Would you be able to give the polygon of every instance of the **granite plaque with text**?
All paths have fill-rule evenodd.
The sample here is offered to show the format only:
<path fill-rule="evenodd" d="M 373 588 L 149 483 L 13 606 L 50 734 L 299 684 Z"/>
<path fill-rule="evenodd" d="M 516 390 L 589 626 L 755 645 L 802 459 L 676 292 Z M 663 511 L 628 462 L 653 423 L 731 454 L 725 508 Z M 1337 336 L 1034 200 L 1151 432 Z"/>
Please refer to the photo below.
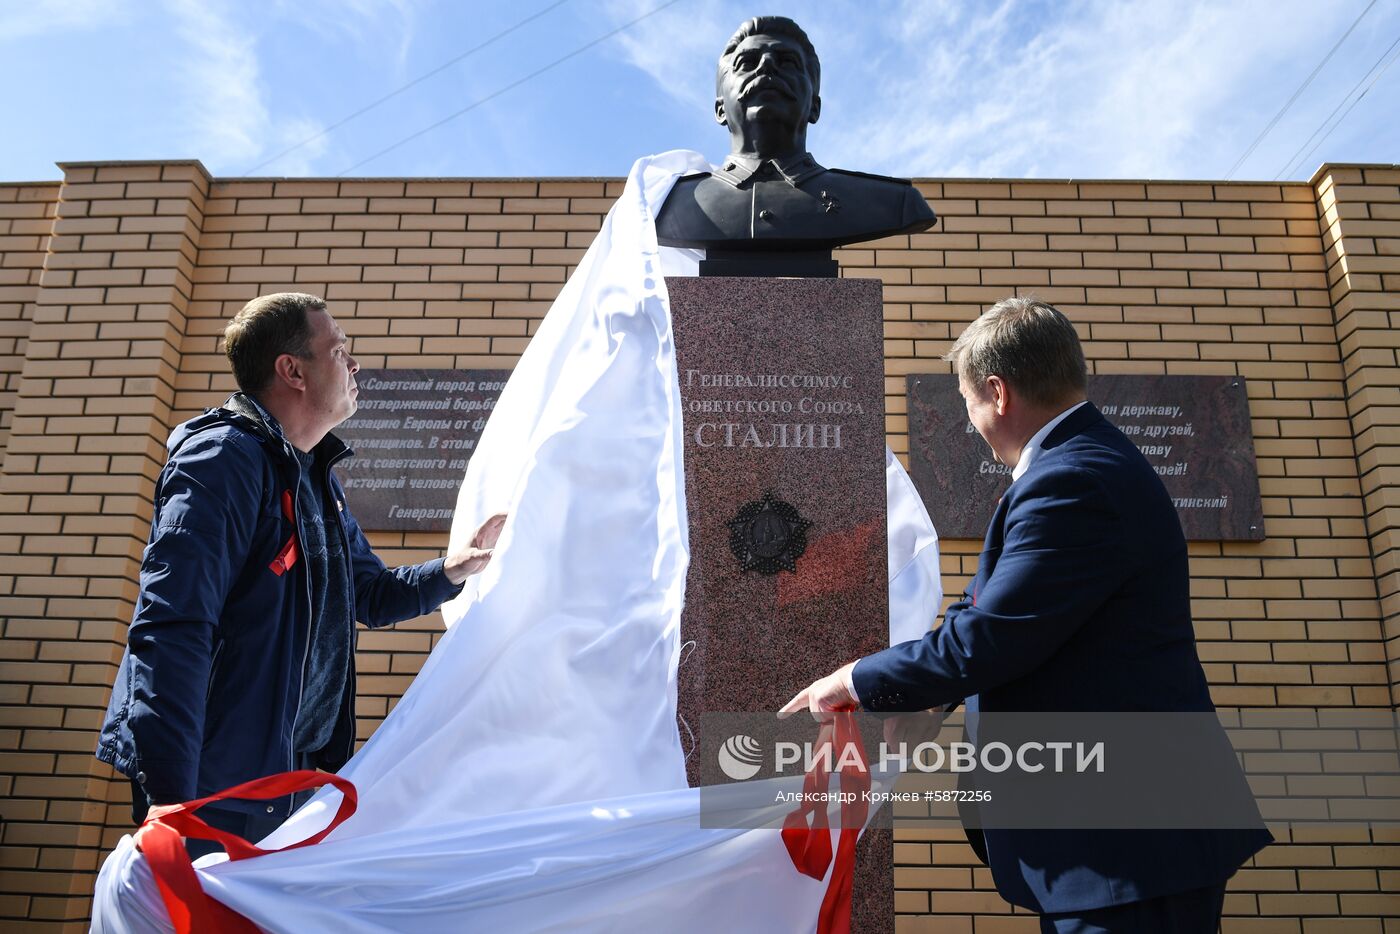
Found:
<path fill-rule="evenodd" d="M 683 645 L 678 697 L 682 745 L 699 750 L 701 713 L 776 710 L 801 689 L 844 663 L 888 646 L 888 614 L 882 285 L 873 279 L 668 278 L 683 414 L 685 482 L 691 555 L 681 633 Z M 892 843 L 887 831 L 870 831 L 859 849 L 853 930 L 875 932 L 893 930 Z M 686 764 L 693 784 L 716 780 L 697 752 Z"/>
<path fill-rule="evenodd" d="M 468 462 L 509 374 L 507 370 L 376 369 L 358 371 L 358 412 L 334 431 L 356 454 L 336 466 L 355 516 L 365 530 L 449 531 L 458 491 Z"/>
<path fill-rule="evenodd" d="M 1187 540 L 1264 540 L 1265 534 L 1245 380 L 1234 376 L 1197 376 L 1089 375 L 1086 395 L 1108 420 L 1134 441 L 1161 477 L 1176 506 Z M 1010 470 L 995 461 L 989 447 L 968 422 L 956 375 L 924 374 L 907 376 L 910 473 L 942 538 L 983 538 L 997 501 L 1010 483 Z"/>

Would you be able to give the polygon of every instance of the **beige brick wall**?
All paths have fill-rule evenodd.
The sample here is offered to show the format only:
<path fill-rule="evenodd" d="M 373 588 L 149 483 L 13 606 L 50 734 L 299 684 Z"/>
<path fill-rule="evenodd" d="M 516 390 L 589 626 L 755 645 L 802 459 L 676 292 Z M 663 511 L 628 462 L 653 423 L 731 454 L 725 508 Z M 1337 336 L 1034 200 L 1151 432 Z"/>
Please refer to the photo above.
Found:
<path fill-rule="evenodd" d="M 60 186 L 57 182 L 0 186 L 0 464 L 8 437 L 42 270 L 50 239 Z"/>
<path fill-rule="evenodd" d="M 125 831 L 125 786 L 89 756 L 130 611 L 153 482 L 168 429 L 233 389 L 216 338 L 228 316 L 254 295 L 288 288 L 325 294 L 364 367 L 511 367 L 622 187 L 618 180 L 208 180 L 194 163 L 67 166 L 64 187 L 0 186 L 0 275 L 24 269 L 25 282 L 0 284 L 1 321 L 35 322 L 11 369 L 22 374 L 0 406 L 13 431 L 0 475 L 0 532 L 10 559 L 0 571 L 4 691 L 0 918 L 65 920 L 79 930 L 100 852 Z M 1400 396 L 1394 325 L 1400 200 L 1396 167 L 1329 167 L 1312 184 L 966 181 L 920 182 L 942 219 L 935 231 L 841 250 L 845 274 L 884 280 L 889 443 L 906 452 L 904 375 L 947 370 L 938 357 L 982 307 L 1016 290 L 1056 302 L 1077 323 L 1095 373 L 1229 373 L 1247 377 L 1268 538 L 1262 543 L 1192 543 L 1192 582 L 1198 639 L 1217 702 L 1223 706 L 1393 706 L 1400 663 L 1396 531 Z M 1397 931 L 1400 833 L 1316 828 L 1270 849 L 1235 879 L 1227 905 L 1226 932 Z M 958 833 L 901 831 L 897 838 L 897 907 L 901 932 L 1035 931 L 1033 918 L 1009 910 Z M 360 636 L 360 736 L 367 736 L 408 685 L 441 628 L 436 616 Z M 417 561 L 439 553 L 442 535 L 374 532 L 370 538 L 389 562 Z M 944 542 L 944 589 L 957 594 L 975 569 L 978 542 Z M 53 240 L 45 246 L 33 223 L 53 224 Z"/>

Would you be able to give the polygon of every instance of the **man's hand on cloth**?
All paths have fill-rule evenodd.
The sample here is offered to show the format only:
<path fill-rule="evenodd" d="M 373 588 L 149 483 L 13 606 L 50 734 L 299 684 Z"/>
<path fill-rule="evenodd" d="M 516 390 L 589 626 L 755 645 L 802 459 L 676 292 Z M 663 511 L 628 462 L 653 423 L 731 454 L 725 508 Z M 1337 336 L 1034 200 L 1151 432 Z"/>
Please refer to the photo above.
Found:
<path fill-rule="evenodd" d="M 506 519 L 506 514 L 497 514 L 486 520 L 477 531 L 467 545 L 447 555 L 444 570 L 449 580 L 454 584 L 462 584 L 472 575 L 481 571 L 489 562 Z"/>
<path fill-rule="evenodd" d="M 779 719 L 785 719 L 795 713 L 806 710 L 819 720 L 830 719 L 830 714 L 836 711 L 858 709 L 859 702 L 855 695 L 851 675 L 855 662 L 851 662 L 829 675 L 814 682 L 791 699 L 778 713 Z M 884 740 L 887 747 L 895 747 L 902 743 L 911 749 L 921 744 L 933 742 L 940 733 L 947 710 L 942 708 L 883 715 Z"/>
<path fill-rule="evenodd" d="M 778 713 L 779 719 L 784 719 L 796 712 L 808 709 L 818 720 L 829 719 L 832 712 L 857 708 L 859 704 L 851 683 L 851 672 L 856 662 L 851 662 L 829 675 L 814 682 L 791 699 Z"/>

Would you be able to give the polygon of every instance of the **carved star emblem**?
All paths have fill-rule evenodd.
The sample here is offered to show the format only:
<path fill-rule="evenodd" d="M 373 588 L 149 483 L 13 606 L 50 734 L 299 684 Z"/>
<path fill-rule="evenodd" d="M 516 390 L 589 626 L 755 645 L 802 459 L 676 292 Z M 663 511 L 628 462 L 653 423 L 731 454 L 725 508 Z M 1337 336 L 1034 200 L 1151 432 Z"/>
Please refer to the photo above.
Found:
<path fill-rule="evenodd" d="M 773 575 L 782 570 L 795 572 L 795 562 L 805 551 L 807 544 L 807 532 L 812 523 L 802 517 L 792 505 L 776 498 L 769 490 L 760 501 L 751 502 L 742 507 L 736 517 L 727 522 L 730 532 L 730 546 L 743 571 L 755 570 L 762 574 Z"/>

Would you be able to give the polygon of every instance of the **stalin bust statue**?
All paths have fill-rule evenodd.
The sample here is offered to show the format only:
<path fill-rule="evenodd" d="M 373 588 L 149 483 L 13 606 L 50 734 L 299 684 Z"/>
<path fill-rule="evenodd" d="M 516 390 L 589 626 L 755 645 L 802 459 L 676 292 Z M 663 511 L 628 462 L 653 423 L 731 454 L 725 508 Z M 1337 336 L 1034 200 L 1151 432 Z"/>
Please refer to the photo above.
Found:
<path fill-rule="evenodd" d="M 837 265 L 829 253 L 836 246 L 928 229 L 936 221 L 932 209 L 908 180 L 822 167 L 806 150 L 806 126 L 817 122 L 821 112 L 819 59 L 809 39 L 795 22 L 785 17 L 765 16 L 747 20 L 729 40 L 717 64 L 715 120 L 730 130 L 731 152 L 717 171 L 678 179 L 657 217 L 657 234 L 662 245 L 704 248 L 707 255 L 700 267 L 700 275 L 836 276 Z"/>

